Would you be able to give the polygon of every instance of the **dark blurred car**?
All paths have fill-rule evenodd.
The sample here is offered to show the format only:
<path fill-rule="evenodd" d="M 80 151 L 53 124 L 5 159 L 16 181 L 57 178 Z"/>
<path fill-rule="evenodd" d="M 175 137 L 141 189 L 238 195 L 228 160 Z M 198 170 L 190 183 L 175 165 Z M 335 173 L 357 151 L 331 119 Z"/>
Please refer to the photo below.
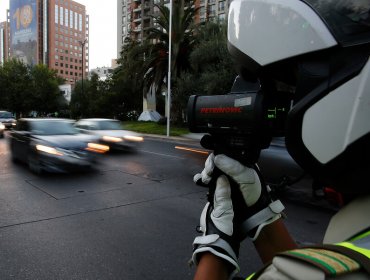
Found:
<path fill-rule="evenodd" d="M 0 138 L 3 138 L 4 136 L 5 125 L 0 122 Z"/>
<path fill-rule="evenodd" d="M 89 134 L 98 136 L 100 139 L 100 143 L 110 146 L 110 150 L 120 150 L 135 151 L 140 143 L 144 141 L 143 137 L 137 133 L 123 129 L 120 121 L 112 119 L 107 119 L 91 118 L 89 119 L 81 119 L 75 123 L 75 127 L 83 133 L 87 133 Z"/>
<path fill-rule="evenodd" d="M 73 126 L 73 121 L 67 119 L 35 118 L 25 118 L 19 120 L 14 128 L 10 133 L 9 139 L 12 161 L 21 161 L 27 163 L 31 171 L 37 174 L 43 173 L 42 171 L 62 173 L 90 169 L 94 162 L 97 153 L 103 153 L 107 151 L 109 147 L 98 144 L 98 138 L 91 135 L 81 134 Z"/>
<path fill-rule="evenodd" d="M 16 121 L 14 117 L 11 112 L 5 111 L 0 111 L 0 122 L 1 124 L 2 122 L 6 129 L 10 129 L 14 127 L 16 125 Z"/>

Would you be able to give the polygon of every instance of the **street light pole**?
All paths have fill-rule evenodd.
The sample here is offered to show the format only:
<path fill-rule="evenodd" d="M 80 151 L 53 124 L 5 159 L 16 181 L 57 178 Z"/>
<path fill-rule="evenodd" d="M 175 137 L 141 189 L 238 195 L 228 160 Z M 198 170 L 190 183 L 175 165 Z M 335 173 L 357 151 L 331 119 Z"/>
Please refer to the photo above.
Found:
<path fill-rule="evenodd" d="M 171 136 L 170 135 L 170 118 L 171 98 L 171 66 L 172 46 L 172 0 L 170 0 L 170 6 L 169 25 L 169 32 L 168 37 L 169 35 L 169 42 L 168 61 L 168 86 L 167 91 L 168 89 L 167 98 L 167 137 Z"/>
<path fill-rule="evenodd" d="M 84 74 L 85 70 L 84 63 L 84 58 L 85 54 L 84 53 L 85 45 L 87 41 L 86 37 L 84 40 L 85 41 L 79 41 L 80 44 L 82 48 L 82 77 L 81 83 L 82 89 L 82 96 L 84 99 Z M 84 101 L 83 99 L 82 101 Z"/>

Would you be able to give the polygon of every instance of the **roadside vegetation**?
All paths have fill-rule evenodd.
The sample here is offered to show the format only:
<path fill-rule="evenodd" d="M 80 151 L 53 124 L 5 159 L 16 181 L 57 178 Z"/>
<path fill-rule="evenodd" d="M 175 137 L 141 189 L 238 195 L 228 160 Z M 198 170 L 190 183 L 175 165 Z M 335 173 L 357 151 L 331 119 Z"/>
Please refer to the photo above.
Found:
<path fill-rule="evenodd" d="M 134 121 L 123 121 L 123 127 L 124 129 L 141 133 L 151 134 L 164 135 L 168 134 L 167 133 L 167 125 L 163 123 L 159 122 L 159 123 L 154 122 Z M 170 135 L 173 136 L 180 136 L 189 133 L 189 131 L 187 127 L 183 126 L 171 125 L 170 128 Z"/>
<path fill-rule="evenodd" d="M 158 5 L 159 13 L 153 20 L 159 28 L 148 29 L 147 40 L 142 42 L 127 39 L 121 51 L 117 67 L 109 78 L 103 81 L 95 74 L 89 79 L 77 81 L 72 93 L 71 102 L 67 105 L 57 86 L 64 83 L 54 70 L 49 70 L 45 65 L 27 66 L 19 61 L 12 60 L 0 65 L 0 109 L 6 109 L 15 113 L 17 117 L 29 115 L 33 111 L 42 116 L 57 112 L 59 116 L 77 119 L 84 117 L 98 117 L 115 118 L 125 121 L 129 125 L 134 123 L 137 130 L 144 129 L 146 133 L 157 133 L 154 131 L 166 131 L 165 108 L 165 94 L 167 90 L 169 31 L 169 11 L 167 7 Z M 229 92 L 236 75 L 227 47 L 226 22 L 213 22 L 210 18 L 201 24 L 197 25 L 193 21 L 196 11 L 193 0 L 175 0 L 173 4 L 171 75 L 171 134 L 175 134 L 175 127 L 186 128 L 186 109 L 189 96 L 194 94 L 203 95 L 225 94 Z M 136 121 L 143 109 L 143 99 L 147 96 L 149 88 L 153 88 L 156 98 L 156 111 L 165 118 L 157 124 L 152 124 L 135 122 L 131 123 L 127 121 Z"/>

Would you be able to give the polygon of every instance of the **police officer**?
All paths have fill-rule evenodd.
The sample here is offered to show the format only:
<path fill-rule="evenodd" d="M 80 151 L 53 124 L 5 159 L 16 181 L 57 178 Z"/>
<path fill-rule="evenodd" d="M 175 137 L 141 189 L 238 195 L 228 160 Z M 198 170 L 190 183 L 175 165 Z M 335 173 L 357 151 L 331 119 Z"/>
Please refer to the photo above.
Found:
<path fill-rule="evenodd" d="M 304 170 L 335 188 L 345 199 L 345 205 L 330 221 L 322 244 L 308 248 L 298 248 L 286 229 L 281 219 L 284 207 L 280 201 L 272 199 L 258 169 L 248 167 L 225 155 L 209 155 L 203 171 L 194 177 L 194 181 L 209 184 L 216 166 L 224 175 L 218 176 L 212 204 L 207 203 L 200 216 L 200 230 L 202 234 L 194 239 L 192 260 L 197 266 L 195 279 L 230 279 L 239 272 L 238 257 L 240 242 L 246 239 L 252 241 L 266 266 L 247 279 L 370 279 L 370 189 L 369 177 L 370 173 L 370 2 L 349 0 L 333 1 L 308 0 L 302 1 L 293 0 L 279 1 L 233 0 L 230 6 L 228 22 L 228 48 L 235 61 L 240 76 L 245 79 L 255 79 L 261 82 L 261 94 L 284 88 L 293 95 L 292 106 L 286 121 L 286 144 L 289 153 Z M 240 209 L 231 194 L 231 180 L 239 188 L 248 213 L 244 220 L 240 221 Z"/>

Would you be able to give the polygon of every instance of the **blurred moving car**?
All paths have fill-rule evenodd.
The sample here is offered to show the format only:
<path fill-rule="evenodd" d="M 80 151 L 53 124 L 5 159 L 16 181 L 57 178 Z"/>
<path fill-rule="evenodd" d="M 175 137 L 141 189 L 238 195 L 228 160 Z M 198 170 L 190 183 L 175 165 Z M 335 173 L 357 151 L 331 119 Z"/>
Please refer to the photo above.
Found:
<path fill-rule="evenodd" d="M 100 139 L 100 143 L 110 146 L 110 150 L 118 150 L 135 151 L 140 143 L 144 141 L 143 137 L 137 133 L 123 129 L 120 121 L 112 119 L 92 118 L 87 119 L 81 119 L 75 123 L 75 127 L 81 131 L 82 133 L 86 133 L 98 136 Z"/>
<path fill-rule="evenodd" d="M 0 122 L 0 138 L 3 138 L 4 136 L 5 125 Z"/>
<path fill-rule="evenodd" d="M 0 123 L 2 123 L 5 127 L 6 129 L 10 129 L 16 125 L 16 121 L 14 117 L 11 112 L 5 111 L 0 111 Z"/>
<path fill-rule="evenodd" d="M 98 143 L 98 138 L 91 135 L 82 134 L 78 132 L 73 125 L 73 121 L 68 119 L 38 118 L 26 118 L 18 120 L 16 127 L 10 133 L 9 140 L 11 155 L 13 161 L 21 161 L 27 163 L 31 171 L 37 174 L 43 173 L 42 171 L 62 173 L 81 170 L 89 170 L 93 165 L 97 153 L 104 153 L 109 150 L 109 147 L 102 145 Z"/>

